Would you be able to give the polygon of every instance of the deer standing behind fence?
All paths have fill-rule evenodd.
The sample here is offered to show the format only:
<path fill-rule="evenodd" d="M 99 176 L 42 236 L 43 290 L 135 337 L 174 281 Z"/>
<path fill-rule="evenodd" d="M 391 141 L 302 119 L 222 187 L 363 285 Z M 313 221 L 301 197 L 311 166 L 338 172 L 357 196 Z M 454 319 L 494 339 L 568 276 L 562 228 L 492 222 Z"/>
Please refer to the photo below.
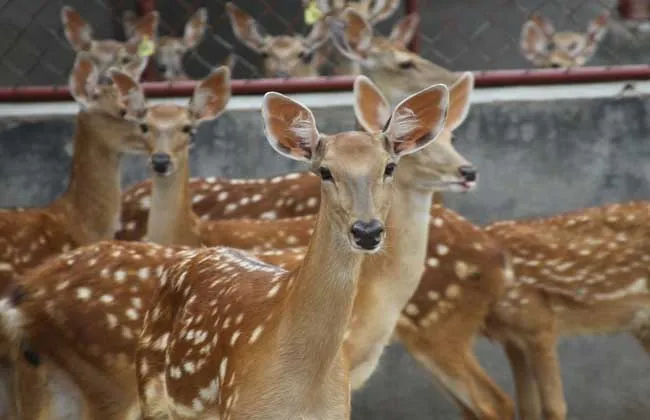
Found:
<path fill-rule="evenodd" d="M 148 247 L 134 243 L 96 245 L 62 257 L 25 279 L 25 285 L 32 290 L 21 306 L 26 312 L 28 330 L 22 337 L 31 339 L 30 347 L 41 351 L 45 360 L 59 366 L 77 380 L 80 388 L 96 398 L 107 397 L 116 404 L 111 405 L 111 410 L 127 410 L 133 400 L 126 397 L 132 389 L 123 370 L 129 367 L 129 346 L 134 347 L 133 338 L 141 324 L 141 310 L 151 295 L 151 289 L 161 274 L 157 267 L 175 254 L 171 248 L 164 249 L 154 245 Z M 350 154 L 356 163 L 361 159 L 364 167 L 372 165 L 371 177 L 373 186 L 364 194 L 372 194 L 372 199 L 363 202 L 376 204 L 368 211 L 381 212 L 378 201 L 384 202 L 383 207 L 387 205 L 392 174 L 378 166 L 377 158 L 387 153 L 388 167 L 393 165 L 392 161 L 430 143 L 434 137 L 421 135 L 435 130 L 435 125 L 440 123 L 440 111 L 431 112 L 430 103 L 437 103 L 445 86 L 432 86 L 396 108 L 386 132 L 373 134 L 390 140 L 384 145 L 368 134 L 354 132 L 338 135 L 330 140 L 330 136 L 317 136 L 328 143 L 323 147 L 311 148 L 303 143 L 293 142 L 287 145 L 285 137 L 280 137 L 281 145 L 275 146 L 286 153 L 299 153 L 298 147 L 303 147 L 304 153 L 326 153 L 316 165 L 329 165 L 315 171 L 320 172 L 326 183 L 337 182 L 336 191 L 325 184 L 328 193 L 336 193 L 347 186 L 344 170 L 351 166 L 339 167 L 331 156 L 334 152 L 330 147 L 342 147 L 341 153 Z M 310 296 L 307 287 L 321 289 L 321 284 L 303 284 L 291 276 L 286 279 L 292 284 L 272 283 L 259 279 L 255 288 L 265 296 L 263 300 L 267 302 L 276 298 L 285 300 L 286 293 L 295 285 L 293 295 L 297 306 L 306 305 L 305 310 L 311 313 L 314 304 L 325 301 L 330 309 L 334 299 L 315 300 Z M 382 244 L 382 228 L 375 222 L 359 222 L 350 232 L 349 225 L 335 242 L 337 256 L 346 249 L 341 249 L 341 240 L 355 242 L 355 246 L 366 249 L 375 249 Z M 297 104 L 284 97 L 277 95 L 281 102 L 272 105 L 279 105 L 281 118 L 272 120 L 266 125 L 280 135 L 293 132 L 302 135 L 309 134 L 303 130 L 287 131 L 285 124 L 301 123 L 295 117 L 313 118 L 306 108 L 287 109 L 287 105 Z M 237 253 L 224 249 L 211 257 L 226 259 L 225 263 L 244 264 L 245 270 L 254 270 L 261 263 L 237 259 Z M 263 328 L 252 330 L 250 338 L 272 336 L 273 320 Z M 221 328 L 239 327 L 243 317 L 233 312 L 233 319 L 225 320 Z M 344 329 L 347 324 L 347 317 L 338 317 L 322 313 L 328 323 L 335 322 Z M 232 330 L 231 343 L 245 339 L 244 330 Z M 100 410 L 102 418 L 121 418 L 117 411 Z M 95 318 L 99 321 L 91 326 L 86 321 L 90 318 L 88 311 L 99 311 Z M 398 149 L 382 151 L 393 138 L 403 140 L 394 143 Z M 5 330 L 18 325 L 11 323 L 13 313 L 4 313 L 9 316 L 4 326 Z M 221 270 L 231 273 L 233 267 L 227 267 L 210 265 L 210 270 Z M 60 335 L 61 347 L 44 345 Z M 302 272 L 311 273 L 313 269 L 322 274 L 323 269 L 311 268 L 306 261 Z M 92 361 L 102 369 L 94 374 L 87 361 Z M 53 299 L 47 291 L 51 287 L 58 289 L 57 298 Z M 332 223 L 347 225 L 352 222 L 338 217 Z M 233 292 L 226 277 L 223 282 L 226 293 Z M 298 323 L 315 321 L 310 314 L 306 319 L 297 319 Z M 221 405 L 237 404 L 224 396 Z M 83 265 L 85 269 L 71 268 L 70 262 Z M 348 282 L 339 283 L 338 279 L 336 284 L 347 289 L 351 286 Z M 86 313 L 86 317 L 75 316 L 76 309 Z M 231 305 L 224 302 L 220 307 L 227 312 Z M 69 297 L 64 297 L 68 292 L 77 297 L 74 303 Z M 260 266 L 261 271 L 277 270 L 267 266 Z M 32 403 L 35 390 L 29 390 L 28 395 Z M 318 262 L 328 253 L 318 252 Z M 359 217 L 359 207 L 355 207 L 355 214 L 349 217 Z M 73 325 L 69 323 L 83 319 L 82 325 Z M 322 223 L 317 223 L 315 237 L 319 229 L 323 230 Z M 228 337 L 221 331 L 220 339 L 228 341 Z M 91 301 L 101 303 L 100 307 L 87 304 Z M 327 358 L 315 357 L 316 361 L 324 363 Z M 294 330 L 285 325 L 281 330 L 289 332 Z M 281 342 L 292 343 L 301 340 L 287 339 Z M 325 288 L 329 292 L 336 294 L 336 288 Z M 352 296 L 345 292 L 346 297 L 351 305 Z M 45 299 L 49 303 L 38 304 L 39 299 Z M 234 355 L 228 364 L 237 363 Z M 364 153 L 370 153 L 370 158 L 364 160 Z M 111 385 L 110 377 L 119 378 Z M 269 291 L 258 289 L 265 284 Z M 20 332 L 14 331 L 12 336 L 21 336 Z M 284 148 L 295 144 L 293 150 Z M 108 279 L 115 279 L 115 284 L 109 283 Z M 152 368 L 160 365 L 146 363 Z M 347 200 L 346 207 L 354 204 Z M 313 332 L 325 330 L 312 328 Z M 21 377 L 29 378 L 29 372 Z M 227 383 L 218 383 L 223 388 Z M 346 396 L 348 386 L 344 385 Z M 207 398 L 202 392 L 200 398 Z M 207 264 L 205 257 L 201 263 Z M 323 343 L 317 339 L 313 343 Z M 365 174 L 354 173 L 359 177 Z M 262 316 L 257 313 L 251 316 Z"/>
<path fill-rule="evenodd" d="M 582 66 L 592 58 L 596 51 L 599 44 L 606 34 L 609 17 L 609 13 L 605 12 L 590 22 L 586 32 L 582 33 L 565 31 L 557 32 L 551 22 L 539 15 L 534 15 L 523 24 L 520 39 L 520 48 L 525 58 L 537 67 L 569 68 Z"/>
<path fill-rule="evenodd" d="M 208 25 L 208 13 L 206 8 L 203 7 L 196 10 L 193 15 L 189 18 L 184 28 L 183 36 L 179 37 L 169 35 L 157 37 L 156 48 L 154 55 L 158 70 L 162 73 L 164 79 L 172 81 L 185 80 L 189 79 L 184 69 L 183 59 L 188 52 L 196 48 L 202 40 Z M 132 11 L 126 11 L 122 18 L 124 33 L 128 39 L 135 35 L 136 25 L 140 22 Z"/>
<path fill-rule="evenodd" d="M 109 68 L 115 67 L 139 78 L 147 65 L 149 54 L 146 47 L 155 43 L 159 17 L 157 12 L 150 12 L 139 21 L 132 29 L 131 35 L 126 42 L 120 42 L 112 39 L 98 40 L 94 39 L 92 27 L 75 9 L 69 6 L 64 6 L 61 10 L 61 19 L 65 36 L 75 52 L 86 52 L 92 58 L 102 80 L 108 78 L 107 72 Z"/>

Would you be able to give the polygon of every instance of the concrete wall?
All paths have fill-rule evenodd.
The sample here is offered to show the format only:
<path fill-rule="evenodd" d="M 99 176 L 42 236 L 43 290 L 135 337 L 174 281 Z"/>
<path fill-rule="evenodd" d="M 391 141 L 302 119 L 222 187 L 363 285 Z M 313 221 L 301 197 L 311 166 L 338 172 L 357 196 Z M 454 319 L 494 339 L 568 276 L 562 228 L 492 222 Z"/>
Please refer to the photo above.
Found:
<path fill-rule="evenodd" d="M 465 124 L 457 131 L 457 148 L 477 165 L 481 175 L 478 192 L 465 195 L 447 195 L 446 200 L 450 206 L 478 224 L 501 219 L 546 215 L 603 203 L 650 197 L 650 97 L 487 104 L 475 104 Z M 621 420 L 647 418 L 650 414 L 650 404 L 646 397 L 650 391 L 650 364 L 638 345 L 628 337 L 598 338 L 563 340 L 560 351 L 571 419 L 595 419 Z M 0 126 L 0 207 L 46 204 L 65 188 L 70 154 L 69 139 L 74 129 L 72 119 L 30 121 L 4 121 Z M 192 157 L 193 174 L 202 176 L 255 177 L 267 176 L 303 168 L 274 153 L 263 139 L 259 112 L 228 112 L 216 122 L 201 128 Z M 454 407 L 439 395 L 425 370 L 420 369 L 400 345 L 393 345 L 385 354 L 382 365 L 367 387 L 354 397 L 354 420 L 430 419 L 459 419 Z M 509 370 L 500 348 L 481 341 L 478 348 L 480 358 L 489 372 L 507 392 L 512 392 Z M 333 132 L 352 128 L 354 124 L 348 107 L 315 109 L 321 131 Z M 128 159 L 125 165 L 125 185 L 146 177 L 143 159 Z"/>

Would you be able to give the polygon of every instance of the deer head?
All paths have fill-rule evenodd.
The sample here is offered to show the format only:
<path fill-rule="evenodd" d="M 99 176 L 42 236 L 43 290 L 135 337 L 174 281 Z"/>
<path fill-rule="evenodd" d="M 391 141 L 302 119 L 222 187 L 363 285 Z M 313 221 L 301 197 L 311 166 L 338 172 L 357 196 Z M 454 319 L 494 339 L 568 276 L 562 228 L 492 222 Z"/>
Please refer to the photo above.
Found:
<path fill-rule="evenodd" d="M 372 133 L 362 132 L 349 132 L 332 135 L 323 135 L 318 132 L 312 112 L 302 105 L 281 94 L 272 92 L 265 95 L 262 111 L 267 137 L 273 148 L 281 154 L 293 159 L 307 162 L 311 168 L 322 179 L 321 196 L 321 214 L 327 216 L 336 227 L 335 231 L 347 232 L 348 239 L 354 249 L 373 253 L 380 249 L 383 239 L 384 226 L 381 220 L 385 220 L 392 192 L 393 172 L 401 157 L 411 154 L 431 144 L 436 139 L 431 133 L 437 131 L 446 112 L 449 91 L 443 84 L 437 84 L 410 96 L 396 106 L 387 122 L 378 131 L 373 128 Z M 369 115 L 386 115 L 382 104 L 370 97 L 364 100 L 365 95 L 374 95 L 370 90 L 360 90 L 358 94 L 364 102 L 363 113 Z"/>
<path fill-rule="evenodd" d="M 549 21 L 538 15 L 534 15 L 524 23 L 521 34 L 520 47 L 524 56 L 537 67 L 569 68 L 582 66 L 594 55 L 599 43 L 605 35 L 609 14 L 605 12 L 589 23 L 586 33 L 568 32 L 556 32 L 553 26 Z"/>
<path fill-rule="evenodd" d="M 145 69 L 148 62 L 148 53 L 142 53 L 146 49 L 141 48 L 144 43 L 155 42 L 155 39 L 159 17 L 157 12 L 151 12 L 138 22 L 133 29 L 133 34 L 126 43 L 113 40 L 94 40 L 92 27 L 87 23 L 76 10 L 69 6 L 64 6 L 61 11 L 61 18 L 66 38 L 76 52 L 84 51 L 89 53 L 99 71 L 100 77 L 108 78 L 107 70 L 111 67 L 115 67 L 129 74 L 137 80 Z"/>
<path fill-rule="evenodd" d="M 438 83 L 442 83 L 449 86 L 455 82 L 459 76 L 443 68 L 408 50 L 406 46 L 412 38 L 419 21 L 418 15 L 414 13 L 405 17 L 394 26 L 389 37 L 374 35 L 371 23 L 360 14 L 351 9 L 347 9 L 337 18 L 327 18 L 332 40 L 341 53 L 360 64 L 363 72 L 367 76 L 377 84 L 393 103 L 427 86 Z"/>
<path fill-rule="evenodd" d="M 202 7 L 197 10 L 186 23 L 182 37 L 162 36 L 158 40 L 155 57 L 158 68 L 166 80 L 183 80 L 188 78 L 184 71 L 183 64 L 183 58 L 187 52 L 197 47 L 203 38 L 206 29 L 208 16 L 206 7 Z M 125 34 L 129 37 L 134 36 L 137 21 L 132 11 L 126 11 L 123 17 L 123 26 Z"/>
<path fill-rule="evenodd" d="M 360 1 L 338 0 L 315 0 L 316 5 L 321 12 L 327 15 L 333 16 L 343 11 L 344 9 L 349 8 L 363 16 L 373 25 L 383 21 L 389 18 L 393 15 L 400 5 L 400 0 L 364 0 Z M 303 0 L 303 7 L 307 7 L 313 0 Z"/>
<path fill-rule="evenodd" d="M 467 192 L 475 188 L 478 178 L 478 171 L 466 158 L 455 149 L 451 132 L 465 116 L 474 82 L 474 78 L 472 72 L 465 72 L 449 89 L 449 97 L 438 103 L 430 103 L 430 112 L 439 114 L 440 119 L 430 135 L 439 139 L 417 153 L 405 157 L 398 173 L 397 181 L 402 185 L 419 188 L 423 190 Z M 354 106 L 356 119 L 367 132 L 378 132 L 385 126 L 390 116 L 390 103 L 372 81 L 365 76 L 360 76 L 355 80 L 354 87 L 355 101 Z M 445 102 L 450 98 L 455 98 L 455 103 Z"/>
<path fill-rule="evenodd" d="M 324 21 L 316 22 L 306 37 L 298 35 L 294 36 L 283 35 L 275 36 L 268 35 L 264 29 L 248 14 L 229 1 L 226 8 L 235 35 L 239 40 L 261 56 L 263 60 L 263 72 L 266 77 L 302 77 L 318 75 L 317 66 L 313 60 L 316 50 L 324 44 L 328 39 L 329 34 Z"/>
<path fill-rule="evenodd" d="M 76 57 L 69 79 L 69 90 L 72 96 L 82 109 L 82 113 L 91 116 L 93 124 L 99 125 L 95 129 L 112 135 L 92 136 L 98 141 L 104 142 L 106 147 L 119 152 L 128 153 L 137 153 L 145 151 L 138 125 L 125 119 L 125 113 L 114 86 L 100 84 L 100 72 L 91 53 L 85 52 L 79 52 Z M 87 135 L 86 127 L 80 126 L 79 129 L 82 136 Z"/>
<path fill-rule="evenodd" d="M 111 69 L 111 78 L 118 92 L 118 99 L 122 107 L 125 119 L 132 120 L 139 128 L 144 146 L 150 157 L 149 162 L 154 175 L 163 177 L 171 175 L 178 166 L 187 167 L 188 151 L 198 126 L 202 123 L 217 118 L 225 109 L 230 97 L 230 73 L 227 67 L 223 66 L 213 71 L 210 75 L 196 85 L 193 95 L 186 106 L 167 104 L 163 105 L 147 106 L 145 95 L 139 83 L 127 74 L 115 69 Z"/>

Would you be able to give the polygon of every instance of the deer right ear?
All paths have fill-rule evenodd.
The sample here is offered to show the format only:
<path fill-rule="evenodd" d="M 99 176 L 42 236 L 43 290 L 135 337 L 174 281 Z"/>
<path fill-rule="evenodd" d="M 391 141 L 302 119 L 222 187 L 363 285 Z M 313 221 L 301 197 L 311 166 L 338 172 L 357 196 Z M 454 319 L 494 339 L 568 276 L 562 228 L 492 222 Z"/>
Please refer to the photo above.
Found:
<path fill-rule="evenodd" d="M 128 74 L 119 70 L 113 68 L 109 70 L 112 81 L 118 92 L 118 100 L 124 112 L 124 116 L 133 119 L 142 119 L 146 113 L 146 99 L 143 90 L 139 83 Z"/>
<path fill-rule="evenodd" d="M 206 8 L 204 7 L 198 9 L 186 24 L 185 26 L 183 39 L 187 48 L 195 48 L 201 41 L 207 27 L 208 14 Z"/>
<path fill-rule="evenodd" d="M 75 9 L 69 6 L 64 6 L 61 10 L 61 20 L 63 25 L 65 37 L 76 52 L 90 50 L 92 42 L 92 28 L 81 16 Z"/>
<path fill-rule="evenodd" d="M 266 41 L 263 34 L 264 32 L 260 25 L 248 14 L 231 2 L 227 2 L 226 5 L 226 9 L 235 36 L 242 42 L 250 48 L 258 53 L 263 51 Z"/>
<path fill-rule="evenodd" d="M 419 13 L 413 12 L 406 16 L 394 25 L 389 37 L 390 40 L 403 47 L 406 47 L 412 40 L 417 30 L 420 20 Z"/>
<path fill-rule="evenodd" d="M 79 52 L 76 56 L 75 61 L 69 79 L 69 87 L 70 93 L 77 102 L 87 108 L 93 100 L 98 86 L 99 76 L 99 72 L 92 59 L 89 53 L 85 52 Z"/>
<path fill-rule="evenodd" d="M 472 72 L 464 72 L 449 88 L 450 101 L 448 114 L 445 126 L 447 130 L 452 131 L 462 124 L 468 115 L 471 103 L 471 97 L 474 87 L 474 76 Z"/>
<path fill-rule="evenodd" d="M 262 113 L 267 140 L 278 153 L 295 160 L 310 162 L 318 144 L 320 137 L 313 114 L 308 108 L 284 95 L 276 92 L 269 92 L 264 95 Z"/>
<path fill-rule="evenodd" d="M 389 102 L 378 88 L 368 77 L 362 75 L 355 78 L 353 89 L 354 99 L 354 110 L 356 118 L 365 131 L 371 133 L 381 131 L 385 126 L 391 115 L 391 108 Z"/>
<path fill-rule="evenodd" d="M 534 15 L 524 23 L 520 38 L 520 47 L 524 56 L 533 63 L 537 63 L 547 55 L 550 38 L 554 32 L 554 28 L 548 21 L 537 15 Z"/>
<path fill-rule="evenodd" d="M 425 147 L 435 140 L 442 130 L 446 120 L 449 101 L 449 92 L 445 84 L 437 84 L 413 94 L 399 103 L 393 112 L 389 123 L 384 132 L 392 147 L 392 152 L 397 156 L 413 153 Z"/>
<path fill-rule="evenodd" d="M 339 18 L 327 17 L 327 23 L 330 29 L 331 36 L 335 45 L 343 55 L 353 60 L 361 62 L 366 62 L 373 37 L 373 29 L 369 22 L 357 12 L 347 7 L 341 14 Z"/>

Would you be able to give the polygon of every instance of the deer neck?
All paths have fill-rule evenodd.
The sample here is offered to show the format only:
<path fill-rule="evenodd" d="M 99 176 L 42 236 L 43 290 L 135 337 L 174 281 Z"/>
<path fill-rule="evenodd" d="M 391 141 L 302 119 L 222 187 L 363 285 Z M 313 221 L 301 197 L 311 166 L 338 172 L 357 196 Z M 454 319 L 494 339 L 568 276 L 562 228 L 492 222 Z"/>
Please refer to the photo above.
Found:
<path fill-rule="evenodd" d="M 295 364 L 295 355 L 303 355 L 311 361 L 310 367 L 302 372 L 308 380 L 321 385 L 324 377 L 329 373 L 343 342 L 354 300 L 363 254 L 351 250 L 347 234 L 339 229 L 329 220 L 327 204 L 323 199 L 314 232 L 309 243 L 303 263 L 292 273 L 294 277 L 293 288 L 290 292 L 286 312 L 291 314 L 290 321 L 285 324 L 285 332 L 288 336 L 281 342 L 290 343 L 291 348 L 286 354 L 288 364 Z"/>
<path fill-rule="evenodd" d="M 81 245 L 113 237 L 119 223 L 121 182 L 120 165 L 121 153 L 107 145 L 115 133 L 107 130 L 103 116 L 82 111 L 77 115 L 76 128 L 73 143 L 74 148 L 71 173 L 67 190 L 57 203 L 69 220 L 69 226 L 73 226 L 71 233 L 76 243 Z"/>
<path fill-rule="evenodd" d="M 372 371 L 372 367 L 377 363 L 383 349 L 388 343 L 401 312 L 417 287 L 424 269 L 428 237 L 429 212 L 434 192 L 401 183 L 396 179 L 397 184 L 394 189 L 392 203 L 386 222 L 386 244 L 383 253 L 368 256 L 363 262 L 360 276 L 361 280 L 359 284 L 350 325 L 351 330 L 345 344 L 352 371 L 351 378 L 353 388 L 360 386 Z"/>
<path fill-rule="evenodd" d="M 197 233 L 197 226 L 198 222 L 192 208 L 191 195 L 189 191 L 189 157 L 187 151 L 183 156 L 179 157 L 176 170 L 170 176 L 163 176 L 153 175 L 152 180 L 152 198 L 147 225 L 147 240 L 162 245 L 181 245 L 196 246 L 200 245 L 200 239 Z"/>

